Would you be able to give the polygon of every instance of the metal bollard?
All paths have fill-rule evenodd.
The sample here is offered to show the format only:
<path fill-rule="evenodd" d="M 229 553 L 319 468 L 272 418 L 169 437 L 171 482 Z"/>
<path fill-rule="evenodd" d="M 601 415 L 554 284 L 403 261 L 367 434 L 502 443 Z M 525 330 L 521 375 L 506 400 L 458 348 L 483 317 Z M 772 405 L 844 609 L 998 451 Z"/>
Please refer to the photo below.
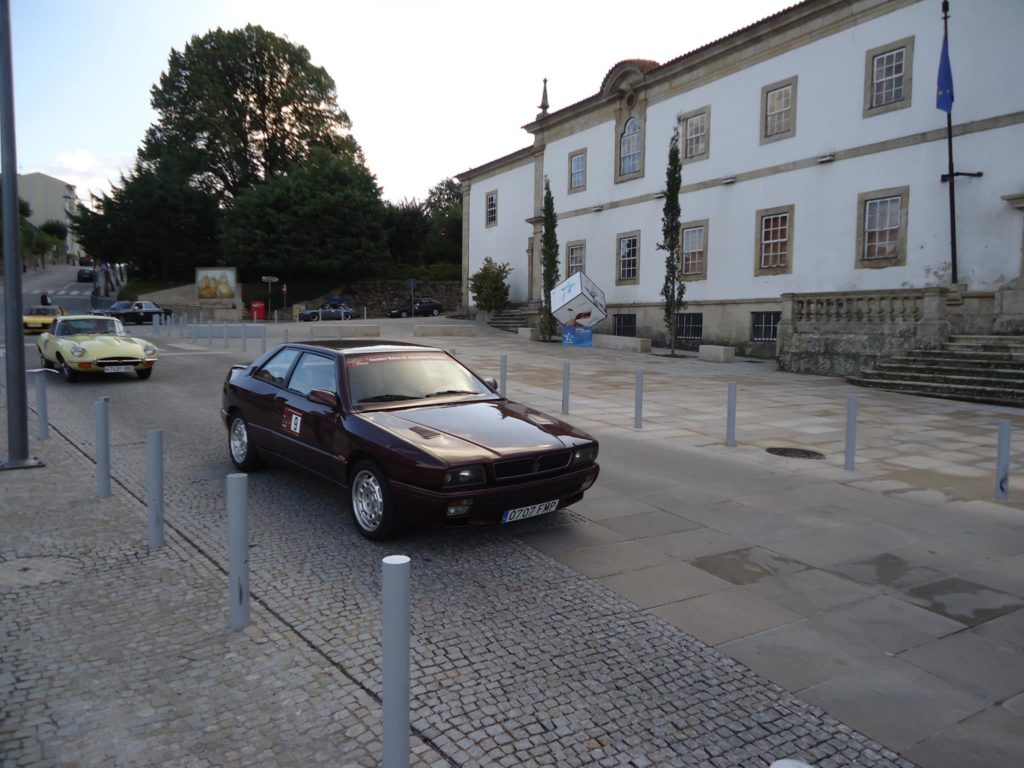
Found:
<path fill-rule="evenodd" d="M 150 552 L 154 551 L 162 546 L 164 542 L 164 484 L 163 461 L 163 431 L 158 430 L 146 430 L 146 489 L 148 513 L 148 547 Z"/>
<path fill-rule="evenodd" d="M 499 393 L 502 397 L 506 397 L 507 377 L 507 355 L 500 355 L 500 368 L 499 389 Z"/>
<path fill-rule="evenodd" d="M 224 348 L 229 348 L 229 325 L 225 322 L 223 326 L 223 334 Z"/>
<path fill-rule="evenodd" d="M 212 347 L 213 335 L 212 325 L 212 321 L 207 321 L 206 329 L 207 327 L 208 345 L 210 347 Z"/>
<path fill-rule="evenodd" d="M 998 425 L 996 480 L 995 499 L 1002 501 L 1007 501 L 1009 497 L 1010 442 L 1010 422 L 1006 420 L 1001 420 Z"/>
<path fill-rule="evenodd" d="M 232 631 L 239 631 L 248 624 L 250 611 L 249 578 L 249 533 L 247 503 L 247 473 L 234 473 L 227 476 L 229 575 L 229 602 L 230 624 Z"/>
<path fill-rule="evenodd" d="M 570 378 L 570 362 L 566 360 L 563 364 L 563 379 L 561 412 L 564 414 L 569 414 L 569 400 Z"/>
<path fill-rule="evenodd" d="M 644 375 L 642 370 L 638 370 L 635 375 L 635 406 L 634 429 L 642 429 L 643 419 L 643 397 Z"/>
<path fill-rule="evenodd" d="M 727 412 L 727 419 L 726 442 L 726 447 L 735 447 L 735 419 L 737 391 L 737 384 L 734 382 L 728 382 Z"/>
<path fill-rule="evenodd" d="M 40 440 L 49 440 L 47 390 L 46 377 L 47 375 L 45 370 L 40 370 L 35 375 L 36 404 L 37 414 L 37 435 Z"/>
<path fill-rule="evenodd" d="M 244 323 L 240 325 L 241 333 L 241 346 L 242 352 L 246 352 L 247 342 L 247 330 L 248 326 Z"/>
<path fill-rule="evenodd" d="M 95 442 L 96 456 L 96 494 L 98 498 L 105 498 L 111 495 L 110 439 L 109 418 L 109 397 L 104 397 L 94 403 Z"/>
<path fill-rule="evenodd" d="M 383 768 L 408 768 L 410 762 L 410 557 L 402 555 L 392 555 L 383 558 L 382 575 L 383 608 L 382 715 Z"/>
<path fill-rule="evenodd" d="M 856 432 L 857 410 L 857 396 L 850 395 L 847 399 L 846 434 L 845 435 L 845 457 L 844 468 L 847 470 L 854 470 L 855 465 Z"/>
<path fill-rule="evenodd" d="M 267 346 L 267 329 L 265 324 L 261 328 L 262 332 L 261 336 L 262 342 L 262 352 L 265 353 Z"/>
<path fill-rule="evenodd" d="M 309 337 L 311 341 L 314 339 L 314 327 L 312 323 L 310 323 L 309 328 Z"/>
<path fill-rule="evenodd" d="M 287 328 L 283 328 L 283 343 L 288 343 L 289 339 L 289 332 Z"/>

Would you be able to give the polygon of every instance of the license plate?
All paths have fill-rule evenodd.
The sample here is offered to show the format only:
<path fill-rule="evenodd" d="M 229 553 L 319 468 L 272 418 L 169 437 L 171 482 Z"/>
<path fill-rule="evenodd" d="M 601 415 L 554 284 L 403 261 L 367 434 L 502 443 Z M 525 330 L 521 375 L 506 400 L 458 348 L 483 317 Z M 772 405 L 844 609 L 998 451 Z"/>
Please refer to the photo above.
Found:
<path fill-rule="evenodd" d="M 548 513 L 555 510 L 558 505 L 558 501 L 554 500 L 539 504 L 507 510 L 502 514 L 501 523 L 508 523 L 537 516 Z"/>
<path fill-rule="evenodd" d="M 108 366 L 104 368 L 104 373 L 130 373 L 134 371 L 134 366 L 128 365 L 117 365 L 113 366 Z"/>

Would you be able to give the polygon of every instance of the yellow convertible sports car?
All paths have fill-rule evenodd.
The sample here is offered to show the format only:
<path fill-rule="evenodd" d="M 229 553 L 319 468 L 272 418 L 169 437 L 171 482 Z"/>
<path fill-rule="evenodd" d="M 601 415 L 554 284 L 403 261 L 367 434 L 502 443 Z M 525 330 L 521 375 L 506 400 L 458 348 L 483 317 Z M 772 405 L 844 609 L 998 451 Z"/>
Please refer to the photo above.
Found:
<path fill-rule="evenodd" d="M 69 383 L 77 380 L 81 374 L 108 374 L 135 373 L 139 379 L 150 379 L 157 357 L 157 347 L 150 342 L 129 336 L 122 322 L 115 318 L 91 315 L 65 315 L 57 318 L 52 328 L 41 335 L 37 341 L 41 364 L 45 368 L 57 368 Z"/>
<path fill-rule="evenodd" d="M 61 307 L 56 305 L 38 305 L 30 307 L 27 313 L 23 317 L 23 330 L 25 334 L 43 333 L 50 327 L 56 317 L 63 316 L 67 314 L 65 310 Z"/>

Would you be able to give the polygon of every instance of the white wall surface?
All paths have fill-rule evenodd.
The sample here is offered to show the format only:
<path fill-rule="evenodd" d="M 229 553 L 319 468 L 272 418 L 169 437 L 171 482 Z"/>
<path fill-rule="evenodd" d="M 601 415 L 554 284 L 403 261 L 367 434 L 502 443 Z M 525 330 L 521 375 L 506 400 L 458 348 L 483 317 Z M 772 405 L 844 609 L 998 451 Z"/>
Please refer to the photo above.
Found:
<path fill-rule="evenodd" d="M 487 256 L 499 264 L 506 262 L 514 267 L 510 277 L 510 301 L 523 303 L 528 297 L 528 262 L 526 256 L 528 240 L 534 230 L 526 221 L 533 216 L 534 162 L 528 159 L 522 164 L 490 176 L 473 179 L 470 191 L 470 243 L 469 276 L 477 272 Z M 485 226 L 486 195 L 495 189 L 498 193 L 497 225 L 490 227 Z"/>

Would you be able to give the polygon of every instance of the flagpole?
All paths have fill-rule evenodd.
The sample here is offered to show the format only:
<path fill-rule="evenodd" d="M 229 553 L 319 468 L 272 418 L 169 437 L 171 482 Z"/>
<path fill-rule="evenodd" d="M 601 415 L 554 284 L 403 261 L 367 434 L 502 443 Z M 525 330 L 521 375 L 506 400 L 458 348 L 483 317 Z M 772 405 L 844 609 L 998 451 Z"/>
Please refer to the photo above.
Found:
<path fill-rule="evenodd" d="M 958 281 L 957 248 L 955 198 L 955 182 L 953 152 L 951 108 L 946 114 L 948 169 L 949 197 L 950 224 L 951 264 L 951 282 L 955 285 Z M 944 41 L 948 39 L 948 28 L 949 6 L 948 0 L 943 0 L 942 5 L 944 28 Z"/>

